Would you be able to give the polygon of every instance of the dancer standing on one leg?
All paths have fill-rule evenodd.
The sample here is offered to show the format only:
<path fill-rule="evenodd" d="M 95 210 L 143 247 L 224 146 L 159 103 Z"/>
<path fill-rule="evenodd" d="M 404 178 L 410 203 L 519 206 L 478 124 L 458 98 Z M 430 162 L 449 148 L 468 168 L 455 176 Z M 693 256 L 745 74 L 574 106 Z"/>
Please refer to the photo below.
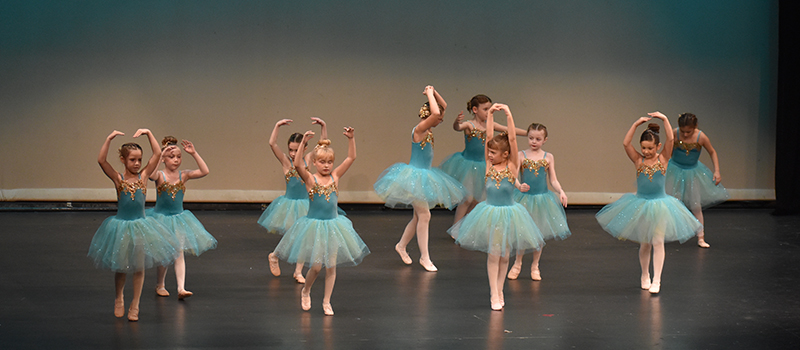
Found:
<path fill-rule="evenodd" d="M 518 152 L 515 134 L 502 133 L 493 137 L 494 123 L 492 113 L 503 110 L 507 116 L 509 129 L 514 130 L 514 122 L 509 107 L 503 104 L 493 104 L 488 112 L 487 128 L 485 184 L 487 199 L 479 204 L 461 220 L 447 231 L 456 239 L 456 243 L 467 249 L 487 252 L 487 271 L 490 289 L 490 301 L 492 310 L 502 310 L 504 303 L 503 289 L 508 269 L 509 256 L 514 253 L 540 250 L 545 243 L 541 233 L 525 208 L 513 199 L 513 191 L 517 182 L 514 174 L 518 173 Z"/>
<path fill-rule="evenodd" d="M 637 194 L 626 193 L 618 200 L 606 206 L 595 215 L 604 230 L 621 240 L 629 240 L 640 243 L 639 258 L 641 269 L 641 289 L 647 289 L 654 294 L 660 292 L 661 278 L 665 257 L 664 243 L 672 241 L 684 242 L 703 229 L 701 225 L 679 200 L 665 194 L 664 186 L 666 168 L 664 164 L 669 160 L 672 150 L 674 135 L 668 120 L 661 112 L 653 112 L 633 123 L 624 138 L 623 145 L 627 155 L 635 165 L 637 174 Z M 654 116 L 664 122 L 667 136 L 662 153 L 658 152 L 661 147 L 658 134 L 659 125 L 651 122 L 641 136 L 640 141 L 642 153 L 637 152 L 631 143 L 637 127 L 651 120 Z M 653 276 L 651 281 L 649 270 L 652 250 Z"/>
<path fill-rule="evenodd" d="M 259 218 L 258 223 L 272 233 L 283 235 L 293 224 L 299 218 L 308 214 L 309 200 L 305 185 L 299 175 L 293 163 L 298 151 L 303 135 L 299 133 L 292 134 L 288 141 L 288 154 L 284 154 L 277 143 L 278 137 L 278 131 L 280 127 L 292 123 L 292 119 L 282 119 L 276 123 L 269 139 L 269 145 L 276 158 L 281 164 L 286 184 L 285 194 L 274 199 Z M 280 269 L 279 260 L 273 252 L 268 255 L 270 271 L 275 277 L 280 276 Z M 298 283 L 306 283 L 302 273 L 303 262 L 297 262 L 293 276 Z M 312 124 L 317 124 L 321 126 L 321 139 L 327 139 L 327 129 L 326 124 L 321 118 L 311 117 Z M 307 167 L 308 159 L 304 159 L 302 167 Z M 310 158 L 310 154 L 305 157 Z"/>
<path fill-rule="evenodd" d="M 350 127 L 344 127 L 344 134 L 348 139 L 348 157 L 337 167 L 333 169 L 334 153 L 329 140 L 321 140 L 312 152 L 312 161 L 317 170 L 317 174 L 311 174 L 303 165 L 302 157 L 295 156 L 294 165 L 305 184 L 310 201 L 308 214 L 295 222 L 283 237 L 275 250 L 276 256 L 290 263 L 299 263 L 303 262 L 309 266 L 306 282 L 301 291 L 301 308 L 308 311 L 311 307 L 310 290 L 322 268 L 326 268 L 325 289 L 322 305 L 325 316 L 334 314 L 331 304 L 331 297 L 335 282 L 337 265 L 357 265 L 370 251 L 353 228 L 351 221 L 337 212 L 339 181 L 355 160 L 356 156 L 354 129 Z M 305 150 L 308 140 L 315 134 L 307 130 L 300 144 L 301 154 Z"/>
<path fill-rule="evenodd" d="M 92 239 L 88 255 L 98 267 L 110 269 L 115 272 L 116 295 L 114 313 L 116 317 L 123 317 L 125 313 L 123 294 L 127 273 L 133 273 L 133 297 L 128 312 L 128 321 L 139 321 L 139 304 L 144 281 L 144 270 L 155 265 L 168 265 L 175 259 L 178 253 L 171 233 L 155 219 L 145 216 L 146 179 L 157 168 L 161 154 L 158 142 L 148 129 L 139 129 L 133 137 L 146 135 L 149 139 L 153 154 L 142 170 L 142 148 L 136 143 L 126 143 L 119 148 L 119 158 L 125 169 L 122 174 L 115 171 L 113 167 L 106 159 L 112 139 L 125 134 L 116 130 L 107 137 L 99 153 L 98 162 L 103 171 L 114 183 L 118 199 L 118 207 L 117 214 L 104 220 Z"/>
<path fill-rule="evenodd" d="M 185 151 L 193 157 L 199 169 L 182 171 L 178 170 L 182 162 L 182 156 L 176 137 L 168 136 L 162 140 L 162 160 L 165 165 L 164 171 L 151 173 L 150 179 L 157 182 L 157 199 L 155 207 L 146 211 L 146 216 L 152 216 L 172 232 L 180 252 L 174 262 L 178 295 L 180 300 L 193 295 L 191 291 L 185 290 L 185 274 L 186 270 L 184 252 L 198 256 L 207 250 L 215 248 L 217 244 L 216 240 L 190 211 L 183 209 L 183 200 L 186 189 L 185 183 L 192 179 L 202 178 L 210 173 L 208 167 L 190 141 L 184 139 L 181 143 Z M 163 297 L 170 296 L 165 287 L 165 279 L 168 266 L 157 266 L 157 275 L 156 294 Z"/>
<path fill-rule="evenodd" d="M 374 184 L 375 191 L 386 203 L 387 207 L 413 207 L 413 215 L 395 248 L 404 263 L 408 265 L 413 263 L 405 248 L 416 234 L 421 256 L 419 262 L 428 271 L 434 272 L 438 270 L 431 260 L 428 248 L 430 209 L 438 205 L 453 208 L 466 196 L 463 187 L 454 179 L 440 170 L 431 166 L 433 155 L 433 135 L 430 130 L 441 123 L 446 106 L 446 102 L 432 86 L 426 86 L 423 92 L 429 100 L 423 105 L 419 112 L 420 121 L 412 131 L 412 152 L 409 164 L 397 163 L 386 169 Z"/>
<path fill-rule="evenodd" d="M 533 123 L 527 128 L 529 149 L 520 152 L 519 157 L 521 161 L 520 172 L 520 178 L 523 182 L 522 186 L 529 189 L 525 192 L 516 192 L 514 199 L 525 207 L 542 233 L 545 239 L 564 239 L 571 235 L 567 223 L 564 209 L 567 205 L 567 197 L 556 176 L 554 155 L 541 149 L 548 138 L 547 128 L 543 124 Z M 535 250 L 533 254 L 533 261 L 531 267 L 531 278 L 536 281 L 542 280 L 538 264 L 543 250 Z M 516 255 L 514 264 L 508 274 L 508 279 L 514 280 L 519 276 L 522 265 L 522 260 L 524 253 L 520 252 Z M 550 191 L 548 187 L 548 177 L 551 186 L 556 192 Z"/>
<path fill-rule="evenodd" d="M 678 120 L 679 128 L 674 131 L 678 134 L 667 170 L 666 179 L 666 192 L 682 201 L 702 224 L 704 224 L 703 209 L 725 201 L 729 198 L 727 190 L 720 185 L 721 179 L 718 156 L 707 135 L 697 128 L 697 117 L 691 113 L 682 113 Z M 712 161 L 714 169 L 713 174 L 710 169 L 698 161 L 702 147 L 705 147 Z M 705 240 L 704 229 L 697 233 L 699 247 L 706 248 L 711 247 Z"/>

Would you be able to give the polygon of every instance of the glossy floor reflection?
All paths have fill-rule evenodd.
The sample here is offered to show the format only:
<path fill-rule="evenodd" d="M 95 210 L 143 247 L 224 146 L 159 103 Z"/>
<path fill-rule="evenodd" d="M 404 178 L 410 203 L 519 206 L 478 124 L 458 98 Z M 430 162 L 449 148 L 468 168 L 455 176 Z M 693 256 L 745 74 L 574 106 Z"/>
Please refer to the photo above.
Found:
<path fill-rule="evenodd" d="M 541 259 L 542 282 L 528 280 L 531 256 L 526 256 L 520 279 L 505 284 L 505 311 L 490 311 L 485 255 L 458 248 L 444 232 L 453 221 L 450 211 L 433 211 L 430 250 L 440 272 L 427 273 L 417 263 L 405 267 L 392 248 L 412 213 L 405 211 L 349 211 L 349 216 L 372 252 L 359 267 L 339 268 L 332 303 L 336 316 L 324 317 L 321 306 L 324 276 L 313 287 L 311 312 L 300 311 L 300 288 L 291 277 L 292 267 L 283 263 L 281 278 L 270 275 L 266 257 L 281 237 L 267 234 L 255 223 L 260 211 L 198 211 L 194 213 L 219 240 L 218 248 L 199 257 L 187 257 L 187 288 L 196 294 L 185 301 L 177 301 L 173 271 L 167 277 L 170 299 L 154 296 L 155 270 L 147 270 L 139 323 L 113 317 L 113 272 L 96 270 L 85 254 L 93 233 L 109 212 L 0 212 L 0 349 L 48 348 L 268 348 L 291 349 L 495 349 L 547 348 L 554 349 L 694 349 L 795 348 L 800 340 L 800 217 L 772 217 L 767 210 L 719 209 L 706 211 L 708 250 L 696 248 L 695 241 L 668 244 L 661 294 L 654 296 L 639 289 L 638 245 L 613 239 L 598 227 L 592 210 L 575 209 L 567 213 L 573 236 L 564 241 L 548 242 Z M 408 251 L 416 262 L 420 255 L 413 242 Z M 131 296 L 130 278 L 126 290 L 127 302 Z"/>

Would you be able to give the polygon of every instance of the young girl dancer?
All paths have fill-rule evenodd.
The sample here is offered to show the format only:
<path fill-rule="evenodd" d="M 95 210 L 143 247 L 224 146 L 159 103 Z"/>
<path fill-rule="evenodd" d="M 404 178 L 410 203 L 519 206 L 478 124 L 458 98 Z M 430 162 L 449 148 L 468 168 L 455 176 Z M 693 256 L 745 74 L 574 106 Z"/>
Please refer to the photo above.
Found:
<path fill-rule="evenodd" d="M 421 256 L 419 262 L 426 271 L 434 272 L 438 270 L 431 260 L 428 248 L 430 209 L 439 204 L 450 209 L 462 201 L 465 196 L 465 191 L 461 184 L 437 168 L 431 168 L 433 153 L 433 136 L 431 129 L 442 122 L 446 103 L 439 93 L 431 86 L 426 86 L 423 93 L 429 99 L 420 110 L 419 116 L 421 120 L 412 130 L 412 151 L 409 164 L 396 163 L 382 172 L 374 185 L 374 189 L 390 208 L 413 206 L 413 216 L 405 228 L 400 240 L 394 248 L 406 265 L 413 263 L 406 250 L 408 244 L 416 234 Z"/>
<path fill-rule="evenodd" d="M 514 122 L 509 107 L 503 104 L 494 104 L 488 109 L 485 176 L 486 201 L 478 203 L 475 208 L 461 220 L 451 227 L 448 231 L 456 240 L 457 244 L 467 249 L 488 252 L 487 269 L 490 291 L 491 310 L 502 310 L 504 303 L 503 287 L 508 269 L 509 256 L 516 252 L 525 252 L 542 249 L 544 242 L 542 235 L 530 215 L 523 206 L 513 200 L 513 191 L 517 182 L 514 175 L 518 173 L 516 135 L 504 133 L 494 136 L 493 112 L 503 110 L 507 116 L 509 129 L 514 130 Z"/>
<path fill-rule="evenodd" d="M 682 201 L 696 217 L 700 223 L 704 225 L 704 220 L 702 210 L 722 202 L 729 198 L 727 190 L 720 185 L 721 177 L 719 170 L 719 163 L 717 154 L 706 134 L 697 129 L 697 117 L 691 113 L 682 113 L 678 120 L 679 127 L 676 131 L 679 136 L 676 140 L 672 156 L 667 169 L 666 180 L 666 192 Z M 704 146 L 711 158 L 714 169 L 713 173 L 702 163 L 698 161 L 701 151 Z M 704 239 L 704 230 L 702 229 L 697 233 L 699 247 L 706 248 L 711 247 Z"/>
<path fill-rule="evenodd" d="M 541 124 L 533 123 L 527 128 L 529 149 L 521 151 L 519 155 L 521 162 L 520 171 L 523 188 L 528 189 L 527 192 L 515 192 L 514 199 L 525 207 L 542 233 L 545 239 L 564 239 L 571 234 L 567 223 L 564 209 L 567 205 L 567 197 L 556 177 L 554 156 L 541 148 L 547 140 L 548 134 L 546 127 Z M 535 250 L 533 254 L 533 262 L 531 266 L 531 277 L 534 281 L 542 280 L 538 264 L 543 250 Z M 518 252 L 513 265 L 508 274 L 508 279 L 515 280 L 519 275 L 522 265 L 523 252 Z M 557 192 L 549 191 L 547 182 L 548 177 L 551 186 Z"/>
<path fill-rule="evenodd" d="M 164 171 L 154 173 L 149 176 L 151 180 L 156 181 L 157 189 L 157 199 L 154 209 L 147 209 L 146 216 L 152 216 L 172 232 L 178 245 L 179 253 L 174 263 L 178 294 L 180 300 L 193 295 L 191 291 L 185 290 L 185 268 L 184 252 L 198 256 L 207 250 L 215 248 L 217 243 L 216 239 L 211 235 L 191 212 L 183 209 L 183 200 L 186 189 L 184 184 L 191 179 L 202 178 L 209 173 L 209 168 L 189 140 L 182 140 L 181 144 L 184 150 L 193 157 L 199 169 L 182 171 L 178 170 L 182 162 L 182 154 L 176 138 L 172 136 L 167 136 L 162 141 L 162 154 L 161 158 L 165 165 Z M 170 296 L 165 287 L 165 279 L 168 266 L 158 266 L 157 275 L 156 294 L 163 297 Z"/>
<path fill-rule="evenodd" d="M 273 200 L 259 218 L 258 223 L 272 233 L 283 235 L 297 219 L 306 215 L 309 207 L 309 199 L 305 186 L 296 169 L 293 162 L 298 152 L 303 135 L 299 133 L 292 134 L 288 141 L 288 155 L 283 153 L 277 143 L 279 127 L 292 123 L 292 119 L 282 119 L 276 123 L 269 140 L 270 149 L 281 164 L 286 184 L 285 194 Z M 280 276 L 279 258 L 273 252 L 268 255 L 270 271 L 275 277 Z M 298 283 L 306 283 L 302 273 L 303 262 L 297 262 L 293 276 Z M 320 118 L 312 117 L 312 124 L 319 124 L 321 128 L 321 139 L 327 139 L 327 130 L 326 123 Z M 303 167 L 307 167 L 308 159 L 304 159 Z M 310 158 L 310 154 L 306 158 Z"/>
<path fill-rule="evenodd" d="M 603 229 L 621 240 L 629 240 L 640 243 L 639 258 L 641 269 L 641 288 L 655 294 L 660 292 L 661 277 L 665 256 L 664 242 L 677 241 L 684 242 L 702 230 L 702 226 L 679 200 L 666 195 L 664 188 L 666 164 L 670 157 L 674 138 L 668 119 L 661 112 L 652 112 L 633 123 L 625 136 L 623 143 L 626 153 L 636 167 L 637 177 L 637 194 L 626 193 L 618 200 L 606 206 L 597 213 L 596 217 Z M 658 134 L 659 126 L 653 122 L 649 124 L 648 129 L 644 131 L 640 139 L 642 153 L 637 152 L 631 144 L 636 128 L 654 117 L 663 120 L 667 136 L 662 153 L 657 153 L 661 145 Z M 651 249 L 653 253 L 653 277 L 651 282 L 649 271 Z"/>
<path fill-rule="evenodd" d="M 276 256 L 290 263 L 298 263 L 303 262 L 309 266 L 306 282 L 301 291 L 301 308 L 308 311 L 311 306 L 310 292 L 314 282 L 324 265 L 326 269 L 325 290 L 322 306 L 325 315 L 334 315 L 330 301 L 335 282 L 337 265 L 357 265 L 370 251 L 353 228 L 351 221 L 337 212 L 338 192 L 338 184 L 341 177 L 349 169 L 356 157 L 356 152 L 353 127 L 345 127 L 344 135 L 349 139 L 348 156 L 339 166 L 333 169 L 334 153 L 329 140 L 321 140 L 312 152 L 312 161 L 317 170 L 317 174 L 311 174 L 303 164 L 302 157 L 295 156 L 294 165 L 305 184 L 310 201 L 308 215 L 298 219 L 284 235 L 275 250 Z M 315 133 L 307 130 L 301 142 L 300 149 L 304 151 L 308 141 Z"/>
<path fill-rule="evenodd" d="M 128 321 L 138 321 L 139 305 L 144 279 L 144 270 L 155 265 L 168 265 L 176 258 L 177 252 L 172 234 L 152 217 L 145 217 L 146 178 L 157 168 L 161 152 L 157 141 L 149 129 L 140 129 L 134 134 L 134 138 L 144 135 L 148 137 L 153 153 L 145 167 L 141 170 L 142 150 L 138 144 L 128 142 L 119 148 L 119 157 L 125 169 L 122 174 L 116 172 L 113 167 L 107 160 L 108 151 L 112 140 L 116 137 L 125 134 L 116 130 L 107 137 L 99 152 L 98 162 L 103 171 L 114 183 L 118 199 L 118 208 L 117 215 L 107 218 L 97 230 L 92 240 L 88 255 L 98 267 L 107 268 L 115 272 L 116 295 L 114 313 L 116 317 L 123 317 L 125 313 L 123 293 L 127 273 L 133 273 L 133 281 L 134 295 L 128 311 Z"/>

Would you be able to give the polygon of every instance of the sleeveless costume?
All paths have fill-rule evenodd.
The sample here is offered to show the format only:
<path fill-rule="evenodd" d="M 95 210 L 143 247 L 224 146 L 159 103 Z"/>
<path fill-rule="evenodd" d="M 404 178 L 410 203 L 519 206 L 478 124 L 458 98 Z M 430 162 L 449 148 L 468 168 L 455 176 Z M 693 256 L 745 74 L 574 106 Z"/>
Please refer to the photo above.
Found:
<path fill-rule="evenodd" d="M 525 192 L 515 191 L 514 200 L 522 205 L 530 214 L 545 239 L 564 239 L 571 235 L 567 222 L 564 208 L 557 194 L 548 189 L 548 175 L 549 163 L 546 159 L 547 152 L 545 152 L 543 158 L 535 161 L 530 159 L 524 158 L 521 164 L 521 180 L 530 186 L 529 191 Z M 524 150 L 522 156 L 526 156 Z"/>
<path fill-rule="evenodd" d="M 123 273 L 137 272 L 158 265 L 169 265 L 177 256 L 178 252 L 174 238 L 167 228 L 151 217 L 146 217 L 144 208 L 146 193 L 146 185 L 140 177 L 135 183 L 125 182 L 124 177 L 120 174 L 121 181 L 117 189 L 118 201 L 118 210 L 116 215 L 105 219 L 96 232 L 90 245 L 88 256 L 93 259 L 97 267 Z"/>
<path fill-rule="evenodd" d="M 596 215 L 597 220 L 604 230 L 621 240 L 629 240 L 641 243 L 650 243 L 678 241 L 683 242 L 693 237 L 702 229 L 702 225 L 684 205 L 675 198 L 667 195 L 664 190 L 665 171 L 663 164 L 659 161 L 651 166 L 641 164 L 637 169 L 637 194 L 627 193 L 618 200 L 602 208 Z"/>
<path fill-rule="evenodd" d="M 451 209 L 460 203 L 465 198 L 466 192 L 460 183 L 439 169 L 431 167 L 433 155 L 433 134 L 429 132 L 421 142 L 413 142 L 413 133 L 416 127 L 412 131 L 412 150 L 409 163 L 396 163 L 382 172 L 373 186 L 375 191 L 385 202 L 387 207 L 410 207 L 413 202 L 425 202 L 430 209 L 438 205 Z"/>
<path fill-rule="evenodd" d="M 495 255 L 515 255 L 518 251 L 526 253 L 536 250 L 540 250 L 544 245 L 544 238 L 531 217 L 524 207 L 513 200 L 513 194 L 515 178 L 508 168 L 499 172 L 493 166 L 485 176 L 486 200 L 477 204 L 473 210 L 449 229 L 448 233 L 456 239 L 456 243 L 466 249 L 480 251 Z"/>
<path fill-rule="evenodd" d="M 667 168 L 665 189 L 667 193 L 679 199 L 690 209 L 705 208 L 721 203 L 730 198 L 726 189 L 721 185 L 716 185 L 713 180 L 713 172 L 706 166 L 698 160 L 700 156 L 702 147 L 698 141 L 702 131 L 698 131 L 698 136 L 694 143 L 687 143 L 676 139 L 672 155 Z"/>
<path fill-rule="evenodd" d="M 472 121 L 468 122 L 473 126 L 472 130 L 464 133 L 464 139 L 465 147 L 462 152 L 457 152 L 449 156 L 440 164 L 439 168 L 446 173 L 462 183 L 467 192 L 467 196 L 473 197 L 475 200 L 480 201 L 484 200 L 486 195 L 484 186 L 485 184 L 484 177 L 486 169 L 485 156 L 485 149 L 486 131 L 476 129 Z"/>

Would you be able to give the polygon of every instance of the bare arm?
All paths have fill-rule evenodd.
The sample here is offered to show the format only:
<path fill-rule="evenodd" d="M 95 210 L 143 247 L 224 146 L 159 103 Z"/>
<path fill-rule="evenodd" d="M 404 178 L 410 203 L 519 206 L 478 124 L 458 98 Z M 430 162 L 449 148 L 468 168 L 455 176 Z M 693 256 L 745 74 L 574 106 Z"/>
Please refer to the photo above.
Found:
<path fill-rule="evenodd" d="M 284 172 L 288 171 L 292 165 L 288 157 L 279 147 L 277 143 L 278 131 L 281 126 L 285 125 L 289 125 L 292 121 L 291 119 L 282 119 L 277 122 L 274 127 L 269 140 L 269 144 L 272 151 L 276 158 L 281 164 Z"/>
<path fill-rule="evenodd" d="M 714 174 L 712 180 L 718 185 L 721 181 L 721 177 L 719 168 L 719 164 L 718 155 L 711 143 L 708 137 L 703 133 L 700 138 L 700 144 L 705 147 L 710 156 L 712 161 Z"/>
<path fill-rule="evenodd" d="M 567 207 L 567 203 L 568 199 L 557 178 L 555 168 L 555 163 L 553 154 L 548 153 L 547 157 L 549 158 L 548 160 L 549 166 L 548 171 L 548 175 L 550 180 L 550 184 L 559 196 L 561 203 L 564 207 Z"/>
<path fill-rule="evenodd" d="M 207 165 L 196 150 L 191 142 L 187 140 L 182 140 L 182 145 L 185 151 L 193 157 L 197 164 L 199 168 L 194 170 L 186 171 L 186 179 L 184 182 L 192 179 L 201 178 L 209 174 L 209 169 Z"/>
<path fill-rule="evenodd" d="M 305 154 L 308 142 L 314 135 L 314 132 L 309 130 L 305 132 L 304 136 L 300 144 L 297 155 L 294 160 L 294 166 L 298 173 L 305 183 L 308 190 L 314 183 L 312 175 L 306 168 L 303 163 L 304 157 L 300 156 Z"/>
<path fill-rule="evenodd" d="M 141 173 L 145 178 L 149 178 L 150 174 L 152 174 L 158 166 L 161 156 L 161 151 L 160 146 L 158 142 L 155 137 L 149 129 L 140 129 L 134 134 L 134 138 L 138 137 L 142 135 L 147 135 L 153 153 L 148 162 L 144 168 Z"/>
<path fill-rule="evenodd" d="M 672 150 L 674 146 L 674 131 L 670 124 L 669 120 L 663 113 L 659 112 L 652 112 L 647 114 L 649 115 L 662 120 L 664 124 L 666 138 L 661 155 L 665 162 L 669 160 L 672 154 Z"/>
<path fill-rule="evenodd" d="M 426 86 L 424 90 L 423 94 L 427 96 L 430 107 L 430 116 L 420 121 L 415 129 L 414 141 L 417 142 L 421 141 L 422 139 L 433 126 L 437 125 L 441 116 L 441 112 L 437 100 L 437 98 L 444 102 L 432 86 Z"/>
<path fill-rule="evenodd" d="M 465 117 L 463 111 L 461 111 L 455 119 L 453 125 L 453 129 L 456 131 L 463 131 L 471 128 L 471 126 L 468 122 L 464 122 Z"/>
<path fill-rule="evenodd" d="M 312 124 L 317 124 L 321 126 L 321 128 L 320 139 L 325 140 L 323 139 L 328 139 L 328 135 L 326 123 L 320 118 L 316 117 L 312 117 Z"/>
<path fill-rule="evenodd" d="M 495 126 L 495 130 L 498 131 L 503 132 L 507 132 L 508 134 L 509 127 L 504 126 L 496 123 Z M 514 128 L 515 132 L 515 135 L 521 136 L 525 136 L 527 135 L 527 131 L 519 128 Z"/>
<path fill-rule="evenodd" d="M 631 143 L 634 135 L 638 126 L 642 125 L 644 123 L 649 121 L 652 117 L 642 117 L 635 121 L 632 125 L 626 134 L 623 141 L 623 146 L 625 151 L 629 158 L 637 167 L 642 157 L 634 148 Z"/>
<path fill-rule="evenodd" d="M 354 129 L 351 127 L 345 127 L 343 133 L 348 139 L 348 155 L 346 159 L 336 168 L 333 170 L 332 175 L 338 180 L 343 176 L 353 163 L 356 158 L 356 145 L 354 135 Z"/>
<path fill-rule="evenodd" d="M 97 161 L 106 176 L 114 182 L 116 188 L 116 185 L 119 185 L 120 177 L 118 174 L 107 160 L 107 157 L 111 141 L 117 136 L 124 135 L 122 132 L 115 130 L 110 134 L 109 134 L 101 147 L 98 157 Z"/>
<path fill-rule="evenodd" d="M 516 137 L 516 133 L 507 133 L 508 137 L 510 149 L 509 156 L 509 162 L 512 167 L 513 173 L 518 173 L 519 156 L 518 155 L 518 147 Z M 514 120 L 509 107 L 504 104 L 500 104 L 501 108 L 505 113 L 507 117 L 507 121 L 508 125 L 507 130 L 516 130 Z"/>

